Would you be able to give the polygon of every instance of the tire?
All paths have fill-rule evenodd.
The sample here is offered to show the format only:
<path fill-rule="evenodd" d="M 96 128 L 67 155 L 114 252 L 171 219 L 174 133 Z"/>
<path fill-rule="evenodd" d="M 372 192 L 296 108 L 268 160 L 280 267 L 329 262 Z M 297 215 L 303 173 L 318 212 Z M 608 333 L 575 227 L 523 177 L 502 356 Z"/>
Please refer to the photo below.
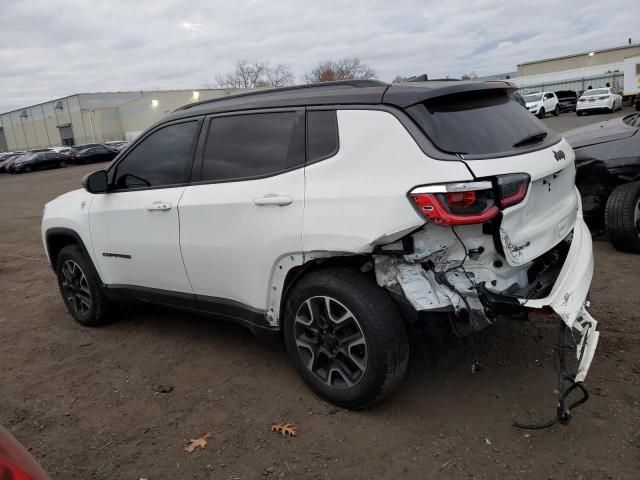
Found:
<path fill-rule="evenodd" d="M 578 116 L 582 116 L 583 114 L 583 112 L 579 111 L 576 110 L 576 115 Z"/>
<path fill-rule="evenodd" d="M 640 181 L 636 181 L 620 185 L 614 189 L 607 201 L 605 209 L 605 224 L 609 237 L 610 241 L 616 250 L 631 253 L 640 253 Z"/>
<path fill-rule="evenodd" d="M 56 261 L 56 272 L 58 279 L 58 285 L 64 302 L 72 317 L 79 323 L 85 326 L 99 326 L 107 323 L 112 305 L 103 292 L 99 278 L 90 258 L 76 245 L 68 245 L 61 250 Z"/>
<path fill-rule="evenodd" d="M 28 166 L 24 168 L 23 172 L 28 173 L 29 173 L 33 172 L 33 168 L 29 166 Z"/>
<path fill-rule="evenodd" d="M 60 161 L 59 166 L 59 168 L 66 168 L 67 166 L 67 165 L 66 161 Z"/>
<path fill-rule="evenodd" d="M 321 398 L 340 407 L 351 409 L 363 409 L 383 399 L 397 387 L 405 373 L 409 356 L 409 343 L 404 323 L 395 304 L 386 292 L 377 285 L 374 279 L 358 271 L 345 268 L 331 268 L 310 273 L 297 283 L 286 300 L 284 322 L 284 338 L 289 357 L 302 379 L 313 392 Z M 351 339 L 350 346 L 345 347 L 344 337 Z M 339 323 L 331 321 L 331 317 L 342 317 Z M 316 312 L 315 318 L 309 313 Z M 332 367 L 339 366 L 341 371 Z"/>
<path fill-rule="evenodd" d="M 558 105 L 557 104 L 553 112 L 553 115 L 557 117 L 560 113 L 560 110 Z"/>
<path fill-rule="evenodd" d="M 539 109 L 538 118 L 543 119 L 545 118 L 546 114 L 544 108 Z"/>

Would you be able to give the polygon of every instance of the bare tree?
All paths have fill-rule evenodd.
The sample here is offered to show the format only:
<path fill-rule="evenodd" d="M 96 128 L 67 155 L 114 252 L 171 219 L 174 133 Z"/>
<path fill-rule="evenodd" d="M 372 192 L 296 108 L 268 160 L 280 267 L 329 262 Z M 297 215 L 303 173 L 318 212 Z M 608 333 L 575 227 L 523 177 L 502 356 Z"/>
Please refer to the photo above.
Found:
<path fill-rule="evenodd" d="M 473 80 L 479 77 L 477 75 L 474 70 L 469 72 L 464 74 L 461 78 L 463 80 Z"/>
<path fill-rule="evenodd" d="M 251 62 L 244 59 L 237 62 L 233 71 L 223 75 L 218 75 L 214 78 L 218 86 L 224 88 L 244 88 L 275 87 L 284 86 L 293 84 L 294 76 L 288 66 L 280 64 L 272 68 L 268 62 Z"/>
<path fill-rule="evenodd" d="M 268 82 L 269 86 L 276 87 L 292 85 L 295 79 L 294 75 L 287 65 L 279 64 L 272 68 L 267 65 L 267 67 L 265 70 L 265 76 Z"/>
<path fill-rule="evenodd" d="M 307 83 L 315 83 L 339 80 L 360 79 L 371 79 L 376 78 L 376 73 L 374 69 L 368 65 L 361 62 L 357 57 L 349 57 L 338 60 L 330 60 L 321 62 L 317 65 L 309 72 L 304 75 L 304 81 Z"/>

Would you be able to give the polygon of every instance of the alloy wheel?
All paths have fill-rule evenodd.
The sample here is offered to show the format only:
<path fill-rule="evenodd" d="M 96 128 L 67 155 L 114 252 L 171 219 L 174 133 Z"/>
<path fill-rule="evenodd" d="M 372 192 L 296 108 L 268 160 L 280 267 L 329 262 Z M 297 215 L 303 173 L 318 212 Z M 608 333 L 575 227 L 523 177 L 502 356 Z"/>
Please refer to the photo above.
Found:
<path fill-rule="evenodd" d="M 344 305 L 334 298 L 326 296 L 316 296 L 308 299 L 299 307 L 294 319 L 294 334 L 298 352 L 305 366 L 318 378 L 329 387 L 337 389 L 351 388 L 361 380 L 367 368 L 367 343 L 362 329 L 356 317 Z"/>
<path fill-rule="evenodd" d="M 78 264 L 72 260 L 66 260 L 61 269 L 61 280 L 64 296 L 69 306 L 73 308 L 76 313 L 82 316 L 86 316 L 89 312 L 92 306 L 92 299 L 90 290 L 86 276 Z"/>

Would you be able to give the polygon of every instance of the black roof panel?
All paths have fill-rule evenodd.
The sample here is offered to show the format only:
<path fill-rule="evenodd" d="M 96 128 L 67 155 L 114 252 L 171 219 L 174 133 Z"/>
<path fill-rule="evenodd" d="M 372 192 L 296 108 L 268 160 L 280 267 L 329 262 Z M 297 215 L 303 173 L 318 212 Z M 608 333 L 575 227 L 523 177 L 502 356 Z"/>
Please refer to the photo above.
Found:
<path fill-rule="evenodd" d="M 264 90 L 259 90 L 193 103 L 180 108 L 161 120 L 163 122 L 200 115 L 267 108 L 311 106 L 334 105 L 368 105 L 385 104 L 404 108 L 434 97 L 474 90 L 482 90 L 516 88 L 512 83 L 500 81 L 454 81 L 446 80 L 390 84 L 373 80 L 352 80 L 350 81 L 329 82 Z"/>

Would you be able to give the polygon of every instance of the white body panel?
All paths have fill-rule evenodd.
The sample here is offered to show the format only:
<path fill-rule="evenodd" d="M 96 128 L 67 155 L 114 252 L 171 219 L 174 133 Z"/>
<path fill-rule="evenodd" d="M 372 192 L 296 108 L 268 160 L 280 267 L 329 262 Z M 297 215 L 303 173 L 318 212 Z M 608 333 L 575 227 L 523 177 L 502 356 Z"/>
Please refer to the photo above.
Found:
<path fill-rule="evenodd" d="M 271 278 L 276 264 L 281 257 L 302 251 L 302 230 L 304 203 L 304 169 L 300 168 L 283 174 L 261 179 L 188 186 L 180 203 L 181 242 L 184 261 L 196 294 L 236 301 L 256 309 L 266 310 Z M 277 198 L 277 203 L 270 203 L 270 198 Z"/>
<path fill-rule="evenodd" d="M 504 210 L 500 231 L 507 261 L 512 265 L 522 265 L 538 257 L 558 244 L 571 230 L 575 222 L 578 208 L 579 198 L 575 193 L 575 154 L 564 138 L 560 143 L 549 148 L 513 157 L 506 157 L 489 160 L 472 160 L 467 163 L 476 176 L 483 177 L 519 172 L 528 173 L 532 178 L 526 198 L 520 203 Z M 563 152 L 564 157 L 557 161 L 553 152 Z"/>
<path fill-rule="evenodd" d="M 91 204 L 90 215 L 90 227 L 95 257 L 103 281 L 107 284 L 132 285 L 186 293 L 192 293 L 180 252 L 179 231 L 178 202 L 186 187 L 118 192 L 95 195 Z M 111 254 L 122 255 L 130 255 L 132 258 L 122 258 Z"/>
<path fill-rule="evenodd" d="M 410 203 L 407 193 L 417 185 L 447 181 L 461 181 L 474 179 L 463 163 L 455 161 L 437 161 L 426 156 L 403 126 L 392 114 L 381 111 L 359 110 L 338 110 L 338 119 L 340 138 L 340 150 L 334 157 L 311 165 L 306 168 L 306 201 L 303 234 L 304 251 L 370 252 L 377 243 L 388 243 L 425 223 Z"/>
<path fill-rule="evenodd" d="M 94 264 L 97 265 L 96 258 L 93 253 L 89 228 L 89 208 L 94 196 L 83 189 L 79 189 L 64 194 L 49 202 L 45 206 L 41 228 L 41 234 L 49 262 L 51 263 L 51 259 L 48 251 L 46 247 L 46 231 L 52 228 L 65 228 L 76 232 L 84 242 Z"/>

